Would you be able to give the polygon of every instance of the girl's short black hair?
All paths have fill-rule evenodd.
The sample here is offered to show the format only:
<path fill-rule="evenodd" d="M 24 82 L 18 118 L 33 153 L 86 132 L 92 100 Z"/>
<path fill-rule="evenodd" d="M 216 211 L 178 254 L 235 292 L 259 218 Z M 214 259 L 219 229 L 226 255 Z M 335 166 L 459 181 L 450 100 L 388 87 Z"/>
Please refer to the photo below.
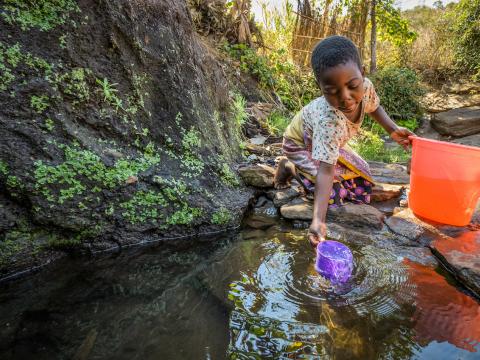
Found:
<path fill-rule="evenodd" d="M 314 48 L 311 59 L 311 65 L 318 82 L 320 75 L 325 69 L 352 61 L 359 66 L 360 71 L 362 71 L 362 65 L 357 47 L 350 39 L 342 36 L 335 35 L 326 38 L 320 41 Z"/>

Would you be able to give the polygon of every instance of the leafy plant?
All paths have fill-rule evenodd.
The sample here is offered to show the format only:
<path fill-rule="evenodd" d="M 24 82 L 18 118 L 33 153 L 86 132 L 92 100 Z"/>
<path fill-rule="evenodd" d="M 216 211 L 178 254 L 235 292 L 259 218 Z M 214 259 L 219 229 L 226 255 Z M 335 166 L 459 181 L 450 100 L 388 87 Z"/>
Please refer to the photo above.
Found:
<path fill-rule="evenodd" d="M 32 109 L 34 109 L 36 113 L 41 113 L 46 110 L 49 106 L 49 100 L 48 96 L 44 95 L 39 96 L 33 95 L 30 102 Z"/>
<path fill-rule="evenodd" d="M 386 148 L 383 141 L 378 134 L 366 130 L 362 130 L 356 137 L 349 141 L 349 145 L 361 156 L 366 160 L 371 161 L 380 161 L 389 163 L 406 162 L 411 156 L 400 147 L 393 148 Z"/>
<path fill-rule="evenodd" d="M 290 117 L 286 116 L 282 113 L 279 111 L 274 111 L 267 117 L 266 122 L 266 124 L 270 132 L 278 136 L 282 135 L 289 124 L 291 120 Z"/>
<path fill-rule="evenodd" d="M 231 221 L 232 217 L 230 213 L 226 208 L 223 207 L 218 210 L 212 214 L 211 222 L 214 224 L 221 225 L 229 223 Z"/>
<path fill-rule="evenodd" d="M 405 68 L 396 68 L 392 67 L 383 69 L 378 71 L 370 77 L 375 86 L 376 92 L 380 98 L 380 102 L 390 116 L 400 124 L 409 128 L 414 131 L 418 125 L 418 121 L 421 117 L 423 112 L 419 102 L 420 97 L 424 94 L 424 90 L 420 85 L 419 79 L 413 70 Z M 363 123 L 363 127 L 368 130 L 378 133 L 383 131 L 379 125 L 370 118 L 368 116 Z"/>
<path fill-rule="evenodd" d="M 123 101 L 116 95 L 119 91 L 114 87 L 118 85 L 117 83 L 110 83 L 106 77 L 102 80 L 101 80 L 97 78 L 96 83 L 101 86 L 101 90 L 103 94 L 103 100 L 109 103 L 117 109 L 115 110 L 122 109 L 123 109 Z"/>
<path fill-rule="evenodd" d="M 33 1 L 17 0 L 5 0 L 1 10 L 0 14 L 7 23 L 12 24 L 19 24 L 23 31 L 36 27 L 43 31 L 47 31 L 65 23 L 69 17 L 70 12 L 81 12 L 75 0 L 37 0 Z"/>

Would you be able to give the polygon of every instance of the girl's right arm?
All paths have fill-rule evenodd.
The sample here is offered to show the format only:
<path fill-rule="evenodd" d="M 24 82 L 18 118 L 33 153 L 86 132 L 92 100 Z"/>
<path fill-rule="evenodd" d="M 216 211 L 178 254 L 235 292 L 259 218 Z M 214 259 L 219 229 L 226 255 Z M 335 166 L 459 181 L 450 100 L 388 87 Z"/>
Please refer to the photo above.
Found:
<path fill-rule="evenodd" d="M 312 222 L 309 230 L 308 237 L 311 244 L 316 247 L 320 241 L 325 241 L 326 229 L 325 220 L 332 187 L 333 186 L 334 170 L 334 165 L 329 164 L 324 162 L 320 162 L 316 178 L 315 185 L 314 205 Z"/>

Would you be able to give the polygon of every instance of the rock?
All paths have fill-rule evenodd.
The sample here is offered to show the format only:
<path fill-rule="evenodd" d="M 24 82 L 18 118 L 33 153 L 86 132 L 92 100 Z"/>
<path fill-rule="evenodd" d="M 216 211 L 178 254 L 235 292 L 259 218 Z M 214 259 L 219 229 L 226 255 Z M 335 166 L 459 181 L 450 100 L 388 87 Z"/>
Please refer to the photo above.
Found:
<path fill-rule="evenodd" d="M 245 220 L 245 224 L 254 229 L 259 229 L 264 230 L 269 228 L 277 223 L 277 219 L 267 216 L 252 214 Z"/>
<path fill-rule="evenodd" d="M 283 190 L 277 190 L 274 195 L 273 198 L 273 202 L 276 207 L 280 207 L 286 204 L 301 194 L 298 188 L 290 187 L 290 188 Z"/>
<path fill-rule="evenodd" d="M 327 221 L 351 228 L 358 229 L 365 229 L 371 231 L 371 229 L 381 229 L 383 226 L 384 214 L 372 206 L 364 204 L 356 204 L 348 203 L 342 206 L 334 208 L 329 208 L 327 212 Z"/>
<path fill-rule="evenodd" d="M 407 167 L 403 165 L 399 164 L 389 164 L 381 162 L 371 161 L 369 165 L 372 175 L 374 179 L 377 183 L 400 184 L 409 184 L 409 176 L 407 173 Z"/>
<path fill-rule="evenodd" d="M 471 107 L 455 109 L 435 114 L 430 122 L 433 128 L 443 135 L 448 135 L 457 137 L 461 137 L 480 133 L 480 105 Z"/>
<path fill-rule="evenodd" d="M 258 135 L 250 139 L 249 140 L 250 143 L 256 145 L 263 145 L 265 142 L 267 138 L 261 135 Z"/>
<path fill-rule="evenodd" d="M 442 263 L 445 266 L 453 273 L 455 277 L 467 287 L 480 296 L 480 231 L 468 231 L 456 238 L 449 238 L 437 239 L 431 243 L 431 247 L 432 251 Z"/>
<path fill-rule="evenodd" d="M 453 140 L 452 142 L 455 143 L 464 145 L 480 147 L 480 133 L 478 134 L 472 135 Z"/>
<path fill-rule="evenodd" d="M 256 164 L 242 167 L 238 169 L 240 175 L 243 179 L 246 184 L 257 187 L 272 187 L 275 170 L 271 167 L 266 165 L 260 164 Z"/>
<path fill-rule="evenodd" d="M 389 229 L 396 234 L 406 237 L 410 240 L 418 243 L 429 242 L 430 239 L 436 236 L 446 237 L 444 234 L 433 226 L 417 218 L 409 208 L 407 208 L 402 211 L 396 213 L 385 221 Z"/>
<path fill-rule="evenodd" d="M 373 238 L 367 235 L 357 231 L 350 229 L 346 228 L 335 223 L 327 222 L 327 238 L 335 240 L 344 242 L 350 245 L 364 246 L 373 243 Z"/>
<path fill-rule="evenodd" d="M 280 208 L 280 212 L 282 216 L 288 219 L 297 220 L 312 220 L 313 216 L 313 202 L 302 201 L 301 203 L 295 202 L 284 205 Z"/>
<path fill-rule="evenodd" d="M 475 106 L 480 105 L 480 94 L 447 94 L 437 91 L 429 93 L 422 99 L 422 104 L 425 109 L 430 113 L 437 113 L 447 111 L 453 109 Z"/>
<path fill-rule="evenodd" d="M 264 196 L 260 196 L 257 200 L 254 206 L 256 208 L 260 208 L 264 206 L 268 203 L 268 198 L 267 198 Z"/>
<path fill-rule="evenodd" d="M 262 121 L 266 120 L 272 111 L 274 106 L 274 104 L 268 103 L 264 103 L 260 102 L 254 103 L 253 102 L 247 104 L 247 113 L 258 121 Z"/>
<path fill-rule="evenodd" d="M 138 177 L 134 176 L 129 176 L 127 180 L 126 179 L 126 184 L 134 184 L 138 182 Z"/>
<path fill-rule="evenodd" d="M 394 198 L 389 200 L 378 202 L 372 202 L 371 205 L 383 213 L 387 216 L 391 216 L 395 211 L 395 209 L 397 209 L 399 202 L 398 198 Z"/>
<path fill-rule="evenodd" d="M 376 183 L 372 190 L 371 199 L 372 202 L 379 202 L 389 200 L 400 196 L 405 186 L 398 185 L 381 183 Z"/>
<path fill-rule="evenodd" d="M 400 246 L 395 249 L 395 254 L 400 257 L 405 258 L 416 263 L 429 267 L 434 268 L 438 266 L 438 262 L 434 256 L 429 248 L 424 247 Z"/>
<path fill-rule="evenodd" d="M 465 82 L 467 83 L 445 84 L 442 86 L 441 91 L 446 93 L 461 94 L 465 94 L 480 93 L 480 83 L 476 82 Z"/>

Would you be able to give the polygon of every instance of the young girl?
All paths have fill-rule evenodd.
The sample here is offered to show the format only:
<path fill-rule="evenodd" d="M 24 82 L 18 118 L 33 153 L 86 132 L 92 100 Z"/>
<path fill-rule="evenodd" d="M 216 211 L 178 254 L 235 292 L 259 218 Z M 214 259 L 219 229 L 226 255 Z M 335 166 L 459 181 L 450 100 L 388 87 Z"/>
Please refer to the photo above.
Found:
<path fill-rule="evenodd" d="M 409 130 L 399 127 L 391 120 L 382 107 L 371 81 L 365 77 L 358 50 L 352 41 L 342 36 L 331 36 L 318 43 L 313 52 L 311 62 L 316 80 L 324 95 L 314 100 L 304 107 L 294 118 L 284 133 L 283 151 L 288 160 L 280 161 L 275 178 L 275 188 L 283 188 L 287 186 L 288 179 L 294 176 L 299 179 L 307 190 L 314 191 L 314 204 L 313 219 L 307 236 L 313 247 L 325 239 L 326 233 L 325 217 L 328 205 L 335 206 L 341 205 L 346 200 L 356 203 L 369 203 L 371 190 L 373 183 L 368 164 L 346 144 L 359 130 L 364 117 L 368 114 L 383 127 L 394 140 L 405 148 L 411 143 L 407 136 L 414 135 Z"/>

